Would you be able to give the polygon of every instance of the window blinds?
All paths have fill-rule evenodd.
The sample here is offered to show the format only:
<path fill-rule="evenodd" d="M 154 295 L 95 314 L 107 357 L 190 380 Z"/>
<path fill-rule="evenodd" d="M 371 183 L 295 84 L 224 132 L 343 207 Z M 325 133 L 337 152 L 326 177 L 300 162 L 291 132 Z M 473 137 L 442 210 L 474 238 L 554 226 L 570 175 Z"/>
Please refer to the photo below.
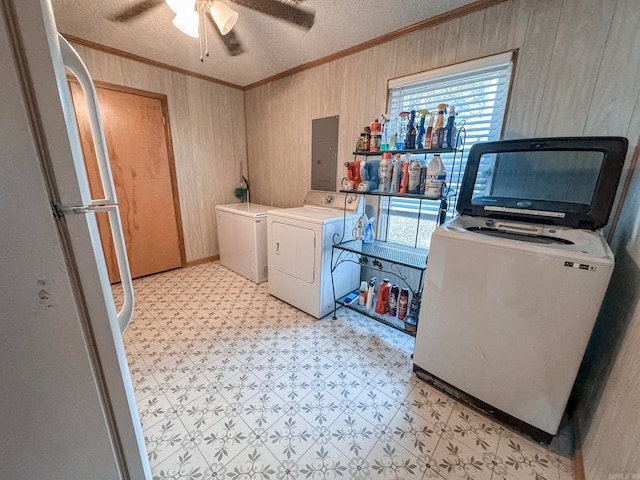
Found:
<path fill-rule="evenodd" d="M 437 105 L 441 103 L 456 107 L 456 125 L 463 125 L 466 130 L 466 143 L 460 171 L 460 155 L 458 154 L 454 174 L 449 186 L 457 191 L 463 175 L 458 176 L 458 171 L 463 172 L 469 148 L 476 143 L 500 139 L 508 96 L 512 65 L 512 52 L 496 55 L 395 79 L 389 81 L 388 104 L 389 119 L 394 119 L 402 111 L 407 111 L 424 109 L 437 113 Z M 391 198 L 391 214 L 417 215 L 420 202 L 414 199 Z M 422 202 L 422 213 L 435 215 L 439 207 L 435 202 Z M 440 154 L 449 175 L 452 170 L 453 154 Z M 432 157 L 428 155 L 427 161 Z"/>

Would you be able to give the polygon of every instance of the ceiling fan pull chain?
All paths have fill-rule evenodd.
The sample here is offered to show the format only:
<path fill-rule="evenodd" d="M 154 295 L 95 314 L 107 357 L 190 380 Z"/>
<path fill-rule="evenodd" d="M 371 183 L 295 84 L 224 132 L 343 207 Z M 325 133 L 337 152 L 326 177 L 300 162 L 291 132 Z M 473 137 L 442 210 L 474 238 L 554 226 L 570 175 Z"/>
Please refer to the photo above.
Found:
<path fill-rule="evenodd" d="M 201 32 L 204 28 L 203 15 L 204 17 L 204 9 L 202 5 L 198 3 L 197 8 L 199 28 L 199 32 Z M 200 61 L 203 63 L 204 60 L 203 55 L 203 41 L 202 39 L 203 35 L 201 34 L 199 36 L 200 57 Z"/>
<path fill-rule="evenodd" d="M 202 21 L 204 33 L 205 41 L 205 53 L 206 57 L 209 57 L 208 42 L 208 36 L 207 23 L 204 18 L 204 17 L 207 13 L 208 12 L 204 11 L 206 9 L 203 9 Z"/>

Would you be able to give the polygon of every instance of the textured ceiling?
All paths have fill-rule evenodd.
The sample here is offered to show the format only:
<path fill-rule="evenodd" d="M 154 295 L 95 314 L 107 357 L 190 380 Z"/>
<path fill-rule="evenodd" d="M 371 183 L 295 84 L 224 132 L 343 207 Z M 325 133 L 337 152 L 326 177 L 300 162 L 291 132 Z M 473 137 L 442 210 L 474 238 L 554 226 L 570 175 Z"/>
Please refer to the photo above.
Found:
<path fill-rule="evenodd" d="M 225 0 L 228 5 L 238 11 L 239 19 L 234 30 L 247 52 L 235 57 L 230 57 L 216 35 L 209 35 L 209 57 L 200 63 L 199 40 L 186 36 L 172 25 L 173 12 L 164 4 L 127 23 L 114 22 L 106 19 L 137 0 L 52 0 L 58 30 L 62 33 L 120 50 L 238 85 L 245 86 L 306 63 L 332 54 L 467 4 L 474 3 L 474 0 L 306 0 L 300 4 L 304 8 L 316 10 L 315 25 L 308 31 Z"/>

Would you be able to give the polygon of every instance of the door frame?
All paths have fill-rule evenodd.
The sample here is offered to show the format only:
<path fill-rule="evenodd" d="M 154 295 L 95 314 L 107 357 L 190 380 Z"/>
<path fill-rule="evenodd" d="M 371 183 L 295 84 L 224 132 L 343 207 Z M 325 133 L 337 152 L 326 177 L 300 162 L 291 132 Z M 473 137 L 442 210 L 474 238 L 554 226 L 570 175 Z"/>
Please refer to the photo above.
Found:
<path fill-rule="evenodd" d="M 187 266 L 183 227 L 178 189 L 177 176 L 175 166 L 175 161 L 171 131 L 167 95 L 116 84 L 101 81 L 93 80 L 95 87 L 156 99 L 160 101 L 164 120 L 163 124 L 165 136 L 171 185 L 178 237 L 181 268 Z M 74 76 L 67 75 L 67 80 L 70 82 L 78 83 Z"/>

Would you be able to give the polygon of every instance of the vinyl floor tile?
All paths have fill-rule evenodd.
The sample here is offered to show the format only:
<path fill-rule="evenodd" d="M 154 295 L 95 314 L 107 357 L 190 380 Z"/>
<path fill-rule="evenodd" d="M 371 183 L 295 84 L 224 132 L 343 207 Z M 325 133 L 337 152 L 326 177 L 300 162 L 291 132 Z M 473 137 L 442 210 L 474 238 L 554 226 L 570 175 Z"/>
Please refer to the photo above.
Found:
<path fill-rule="evenodd" d="M 213 262 L 135 280 L 137 303 L 134 319 L 123 337 L 154 480 L 327 479 L 448 479 L 569 480 L 574 475 L 571 460 L 557 455 L 474 412 L 417 378 L 412 371 L 413 338 L 346 309 L 338 310 L 338 318 L 317 320 L 269 295 L 266 283 L 256 285 Z M 119 286 L 114 286 L 115 303 L 123 302 Z"/>

